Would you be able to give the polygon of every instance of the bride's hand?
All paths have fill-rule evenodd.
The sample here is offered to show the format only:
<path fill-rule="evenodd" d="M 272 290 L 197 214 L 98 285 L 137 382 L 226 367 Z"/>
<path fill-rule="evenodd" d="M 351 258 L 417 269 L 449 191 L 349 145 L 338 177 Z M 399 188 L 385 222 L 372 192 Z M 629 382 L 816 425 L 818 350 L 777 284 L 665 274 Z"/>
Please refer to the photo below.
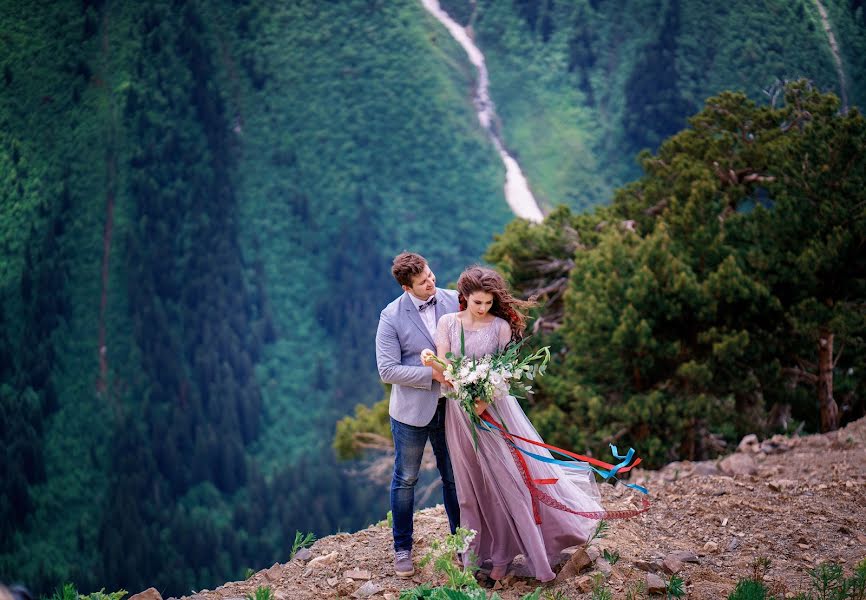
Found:
<path fill-rule="evenodd" d="M 480 416 L 488 407 L 489 405 L 488 403 L 477 398 L 475 400 L 475 407 L 474 409 L 476 414 Z"/>

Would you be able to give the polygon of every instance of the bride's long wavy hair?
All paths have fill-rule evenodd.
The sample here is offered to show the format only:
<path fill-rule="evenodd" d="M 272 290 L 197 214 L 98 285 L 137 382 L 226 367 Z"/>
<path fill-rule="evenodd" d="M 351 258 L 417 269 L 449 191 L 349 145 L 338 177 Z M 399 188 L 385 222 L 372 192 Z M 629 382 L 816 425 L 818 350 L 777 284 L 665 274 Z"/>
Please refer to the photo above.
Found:
<path fill-rule="evenodd" d="M 468 304 L 467 299 L 473 293 L 478 291 L 489 293 L 493 296 L 493 304 L 489 312 L 505 320 L 510 325 L 512 342 L 522 339 L 526 326 L 526 317 L 523 311 L 536 305 L 534 298 L 527 300 L 521 300 L 512 296 L 502 276 L 496 270 L 475 265 L 467 268 L 461 274 L 457 283 L 458 298 L 461 310 L 465 310 Z"/>

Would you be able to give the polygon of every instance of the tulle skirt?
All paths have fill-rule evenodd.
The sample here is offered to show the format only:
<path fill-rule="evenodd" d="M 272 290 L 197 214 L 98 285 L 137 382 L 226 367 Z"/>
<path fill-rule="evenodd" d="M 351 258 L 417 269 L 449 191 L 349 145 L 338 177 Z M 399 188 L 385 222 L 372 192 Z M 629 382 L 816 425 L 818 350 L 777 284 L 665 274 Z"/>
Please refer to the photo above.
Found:
<path fill-rule="evenodd" d="M 517 555 L 524 555 L 529 572 L 540 581 L 551 581 L 555 576 L 553 571 L 565 548 L 584 543 L 594 531 L 597 521 L 554 508 L 543 503 L 536 505 L 542 524 L 536 524 L 531 495 L 508 443 L 499 432 L 478 430 L 478 447 L 476 452 L 467 416 L 456 401 L 449 399 L 446 414 L 446 436 L 459 500 L 461 526 L 478 532 L 469 547 L 480 565 L 488 563 L 500 569 L 510 564 Z M 592 473 L 549 464 L 527 457 L 526 462 L 532 479 L 556 479 L 556 483 L 539 484 L 539 489 L 557 501 L 576 511 L 587 512 L 601 512 L 598 489 Z M 542 441 L 515 398 L 509 396 L 496 402 L 497 413 L 491 411 L 494 419 L 505 424 L 511 433 L 536 441 Z M 546 449 L 516 441 L 517 445 L 535 454 L 551 457 Z"/>

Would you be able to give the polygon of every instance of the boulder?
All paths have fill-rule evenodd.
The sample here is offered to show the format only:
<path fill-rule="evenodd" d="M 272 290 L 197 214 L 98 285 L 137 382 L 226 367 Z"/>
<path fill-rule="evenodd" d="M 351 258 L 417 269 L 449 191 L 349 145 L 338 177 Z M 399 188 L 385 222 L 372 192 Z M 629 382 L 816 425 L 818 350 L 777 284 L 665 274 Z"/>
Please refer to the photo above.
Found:
<path fill-rule="evenodd" d="M 760 452 L 760 444 L 758 439 L 755 434 L 748 434 L 741 440 L 737 448 L 738 452 L 755 453 Z"/>
<path fill-rule="evenodd" d="M 663 579 L 657 575 L 653 573 L 647 573 L 646 578 L 646 586 L 648 594 L 663 593 L 666 589 L 666 585 Z"/>
<path fill-rule="evenodd" d="M 720 462 L 719 467 L 721 471 L 729 475 L 739 475 L 744 476 L 755 475 L 757 472 L 757 466 L 754 459 L 750 454 L 736 453 L 725 458 Z"/>
<path fill-rule="evenodd" d="M 163 600 L 161 595 L 155 588 L 151 587 L 143 591 L 130 597 L 128 600 Z"/>

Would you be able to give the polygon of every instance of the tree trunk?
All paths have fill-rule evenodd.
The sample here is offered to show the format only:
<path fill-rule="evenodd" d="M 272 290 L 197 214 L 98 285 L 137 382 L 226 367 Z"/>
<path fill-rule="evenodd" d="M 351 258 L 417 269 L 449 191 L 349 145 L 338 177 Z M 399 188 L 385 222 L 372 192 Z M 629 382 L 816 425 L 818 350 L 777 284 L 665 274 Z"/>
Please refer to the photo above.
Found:
<path fill-rule="evenodd" d="M 821 426 L 821 432 L 831 431 L 838 428 L 838 407 L 833 397 L 833 351 L 834 335 L 830 331 L 822 330 L 819 336 L 818 351 L 819 355 L 818 366 L 818 378 L 817 385 Z"/>

